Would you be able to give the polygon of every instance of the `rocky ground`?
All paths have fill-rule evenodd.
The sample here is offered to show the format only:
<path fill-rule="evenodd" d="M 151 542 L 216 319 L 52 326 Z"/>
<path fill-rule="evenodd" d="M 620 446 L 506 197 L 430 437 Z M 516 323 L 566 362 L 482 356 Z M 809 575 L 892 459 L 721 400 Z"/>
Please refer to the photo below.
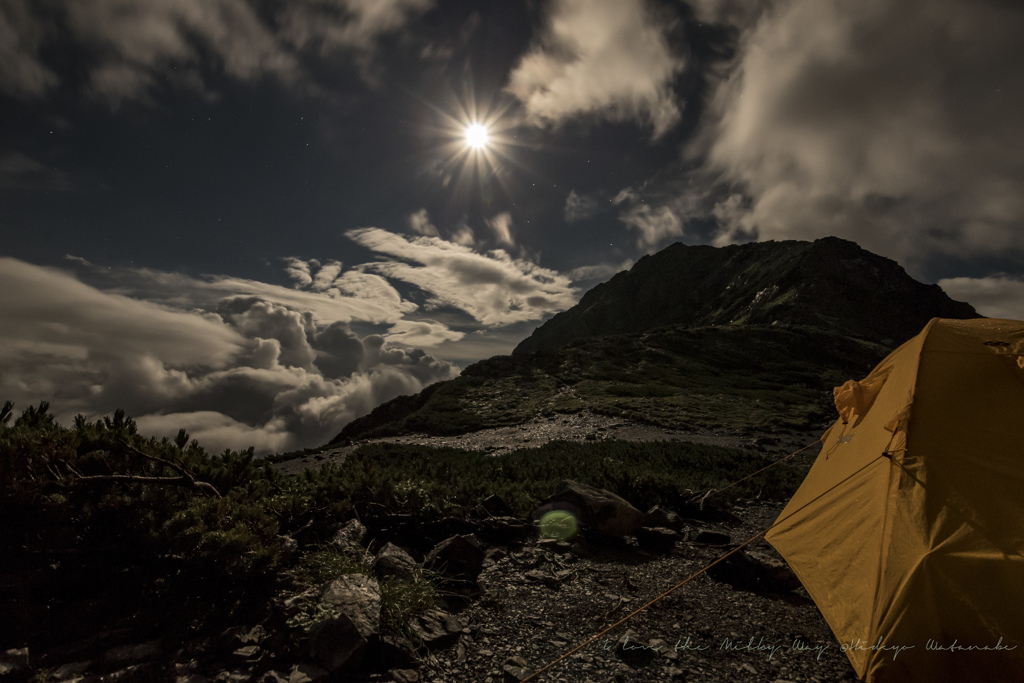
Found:
<path fill-rule="evenodd" d="M 284 473 L 293 474 L 310 467 L 319 467 L 325 463 L 342 464 L 346 455 L 363 444 L 385 442 L 474 450 L 493 455 L 505 455 L 520 449 L 539 447 L 551 441 L 571 441 L 580 442 L 611 439 L 631 441 L 690 441 L 726 447 L 754 449 L 769 455 L 783 455 L 816 441 L 821 432 L 798 432 L 772 433 L 751 431 L 731 434 L 669 430 L 641 423 L 595 414 L 587 409 L 574 414 L 539 417 L 520 425 L 488 429 L 456 436 L 433 436 L 416 434 L 365 440 L 278 463 L 276 467 Z"/>
<path fill-rule="evenodd" d="M 490 547 L 479 579 L 480 597 L 455 613 L 463 629 L 455 644 L 425 654 L 415 672 L 368 674 L 367 680 L 469 681 L 517 682 L 594 637 L 771 524 L 782 508 L 782 503 L 748 500 L 730 510 L 735 517 L 715 523 L 695 520 L 680 522 L 680 535 L 668 553 L 642 549 L 634 537 L 617 546 L 578 542 L 535 541 L 521 547 Z M 530 680 L 575 683 L 595 681 L 715 681 L 816 682 L 857 679 L 820 612 L 801 587 L 770 585 L 755 580 L 756 568 L 731 562 L 702 574 Z M 584 411 L 576 415 L 541 418 L 526 424 L 453 437 L 399 436 L 386 441 L 477 450 L 502 456 L 552 440 L 589 441 L 602 439 L 691 441 L 757 450 L 773 460 L 815 441 L 818 434 L 798 433 L 692 434 L 633 423 Z M 290 473 L 328 461 L 340 464 L 353 445 L 277 465 Z M 757 540 L 746 549 L 769 564 L 782 560 L 764 540 Z M 812 448 L 798 457 L 809 465 L 818 449 Z"/>

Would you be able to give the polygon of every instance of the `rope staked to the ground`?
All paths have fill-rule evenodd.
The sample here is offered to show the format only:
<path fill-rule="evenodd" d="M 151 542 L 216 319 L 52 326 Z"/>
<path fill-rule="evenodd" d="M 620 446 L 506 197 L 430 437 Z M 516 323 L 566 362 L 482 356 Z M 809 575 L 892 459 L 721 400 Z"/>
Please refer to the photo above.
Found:
<path fill-rule="evenodd" d="M 772 525 L 760 531 L 729 551 L 687 577 L 634 611 L 577 646 L 526 677 L 520 683 L 527 683 L 573 654 L 596 641 L 611 631 L 672 593 L 687 583 L 763 536 L 783 520 L 776 520 Z M 791 458 L 820 442 L 816 440 L 754 472 L 719 489 L 714 490 L 705 495 L 700 502 L 702 507 L 705 500 L 712 495 L 718 494 Z"/>

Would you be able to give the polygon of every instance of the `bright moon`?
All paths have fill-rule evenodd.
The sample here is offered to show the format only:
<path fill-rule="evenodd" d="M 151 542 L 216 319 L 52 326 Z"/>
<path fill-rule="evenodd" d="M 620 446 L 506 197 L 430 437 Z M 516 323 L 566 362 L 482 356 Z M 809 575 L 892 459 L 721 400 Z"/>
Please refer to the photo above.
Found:
<path fill-rule="evenodd" d="M 477 149 L 482 149 L 488 144 L 488 132 L 485 125 L 478 123 L 468 125 L 465 131 L 465 136 L 467 144 L 472 148 Z"/>

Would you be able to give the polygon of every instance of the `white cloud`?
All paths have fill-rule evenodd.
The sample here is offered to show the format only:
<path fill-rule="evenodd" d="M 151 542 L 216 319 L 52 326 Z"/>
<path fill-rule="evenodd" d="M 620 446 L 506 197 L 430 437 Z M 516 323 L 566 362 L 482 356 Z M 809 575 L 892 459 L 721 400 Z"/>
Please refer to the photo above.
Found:
<path fill-rule="evenodd" d="M 679 216 L 670 206 L 664 205 L 654 208 L 644 202 L 633 206 L 619 217 L 630 229 L 635 230 L 639 233 L 637 243 L 639 248 L 649 250 L 662 246 L 667 241 L 682 236 L 684 231 L 682 221 Z"/>
<path fill-rule="evenodd" d="M 186 424 L 188 434 L 210 452 L 220 453 L 227 449 L 243 449 L 251 445 L 257 446 L 260 452 L 283 452 L 297 448 L 297 441 L 294 434 L 288 431 L 280 419 L 255 427 L 238 421 L 216 411 L 194 411 L 179 413 L 144 415 L 135 420 L 142 434 L 174 436 Z"/>
<path fill-rule="evenodd" d="M 432 237 L 407 238 L 376 228 L 360 228 L 345 234 L 361 245 L 393 259 L 368 264 L 364 267 L 388 277 L 413 284 L 430 295 L 434 306 L 451 306 L 465 312 L 484 325 L 501 325 L 542 318 L 545 314 L 564 310 L 575 303 L 575 291 L 565 276 L 527 261 L 515 259 L 501 249 L 479 254 L 464 246 Z"/>
<path fill-rule="evenodd" d="M 223 367 L 244 345 L 244 338 L 236 332 L 200 315 L 97 290 L 56 269 L 37 266 L 13 259 L 0 257 L 0 310 L 4 321 L 0 357 L 8 361 L 25 353 L 34 353 L 36 342 L 44 342 L 52 355 L 81 359 L 100 357 L 113 359 L 154 353 L 177 365 L 200 364 L 209 367 Z"/>
<path fill-rule="evenodd" d="M 631 187 L 625 187 L 610 201 L 614 206 L 618 206 L 623 203 L 626 202 L 632 203 L 638 201 L 640 198 L 638 191 Z"/>
<path fill-rule="evenodd" d="M 443 324 L 428 320 L 402 320 L 391 326 L 384 337 L 390 343 L 395 343 L 407 346 L 425 348 L 433 347 L 446 342 L 453 342 L 461 340 L 466 333 L 452 330 Z"/>
<path fill-rule="evenodd" d="M 952 298 L 970 303 L 981 314 L 987 317 L 1017 320 L 1024 320 L 1024 282 L 1021 278 L 1007 275 L 996 275 L 983 278 L 972 278 L 962 277 L 941 279 L 937 284 Z"/>
<path fill-rule="evenodd" d="M 343 266 L 341 262 L 331 260 L 323 264 L 317 272 L 316 276 L 311 284 L 311 288 L 315 291 L 322 292 L 328 291 L 337 285 Z"/>
<path fill-rule="evenodd" d="M 140 268 L 123 268 L 112 271 L 91 268 L 83 276 L 98 283 L 102 278 L 113 278 L 112 291 L 180 308 L 214 309 L 221 301 L 239 297 L 254 297 L 311 314 L 322 324 L 358 321 L 377 323 L 391 323 L 416 310 L 416 305 L 406 300 L 381 276 L 356 270 L 344 271 L 322 290 L 313 289 L 314 285 L 323 286 L 325 277 L 316 282 L 311 274 L 321 266 L 315 261 L 303 262 L 298 259 L 289 259 L 285 270 L 303 289 L 297 289 L 241 278 L 209 275 L 198 278 L 179 273 Z M 330 263 L 323 267 L 333 274 L 334 267 Z"/>
<path fill-rule="evenodd" d="M 512 221 L 510 212 L 502 212 L 489 219 L 485 219 L 486 224 L 490 227 L 495 236 L 497 243 L 508 246 L 515 246 L 515 241 L 512 235 Z"/>
<path fill-rule="evenodd" d="M 574 283 L 587 282 L 591 282 L 598 280 L 603 281 L 620 272 L 628 270 L 634 265 L 633 259 L 627 259 L 619 263 L 610 263 L 606 262 L 585 266 L 579 267 L 568 272 L 567 275 Z"/>
<path fill-rule="evenodd" d="M 285 259 L 286 264 L 285 271 L 291 279 L 295 281 L 297 288 L 310 286 L 313 281 L 312 279 L 311 268 L 318 265 L 318 262 L 314 260 L 307 262 L 295 257 L 289 257 Z"/>
<path fill-rule="evenodd" d="M 681 115 L 672 87 L 672 81 L 684 65 L 682 58 L 673 53 L 665 34 L 667 23 L 654 15 L 654 11 L 645 0 L 555 0 L 540 42 L 525 55 L 511 73 L 507 90 L 523 102 L 530 120 L 535 124 L 558 123 L 569 118 L 592 115 L 612 121 L 634 120 L 652 125 L 654 138 L 658 138 L 678 122 Z"/>
<path fill-rule="evenodd" d="M 439 236 L 438 229 L 430 221 L 428 213 L 426 208 L 423 208 L 418 211 L 413 213 L 408 216 L 408 220 L 411 230 L 417 234 L 427 236 Z"/>
<path fill-rule="evenodd" d="M 476 240 L 474 232 L 470 226 L 464 222 L 462 222 L 451 235 L 451 241 L 459 245 L 466 247 L 472 247 L 476 245 Z"/>
<path fill-rule="evenodd" d="M 911 265 L 938 255 L 971 256 L 1024 248 L 1024 126 L 1024 91 L 1019 86 L 1019 37 L 1024 34 L 1024 11 L 1011 3 L 920 0 L 841 3 L 795 0 L 774 5 L 740 40 L 737 64 L 714 95 L 709 125 L 696 152 L 706 152 L 713 170 L 751 199 L 748 208 L 735 203 L 720 207 L 729 214 L 719 241 L 757 237 L 761 239 L 810 239 L 829 234 L 844 236 Z"/>
<path fill-rule="evenodd" d="M 380 276 L 367 273 L 335 273 L 335 261 L 320 268 L 323 283 L 334 278 L 325 291 L 302 291 L 234 278 L 195 279 L 179 274 L 139 269 L 113 270 L 108 279 L 118 286 L 101 289 L 60 270 L 0 257 L 0 397 L 25 405 L 48 399 L 63 421 L 80 412 L 94 417 L 122 406 L 137 418 L 141 428 L 172 436 L 183 427 L 210 449 L 255 447 L 261 452 L 320 445 L 335 435 L 345 423 L 370 411 L 379 403 L 456 375 L 456 367 L 416 349 L 391 347 L 375 334 L 359 340 L 346 323 L 351 319 L 390 322 L 403 344 L 451 339 L 460 335 L 436 323 L 402 325 L 401 316 L 409 307 Z M 95 277 L 100 269 L 76 259 L 74 265 Z"/>

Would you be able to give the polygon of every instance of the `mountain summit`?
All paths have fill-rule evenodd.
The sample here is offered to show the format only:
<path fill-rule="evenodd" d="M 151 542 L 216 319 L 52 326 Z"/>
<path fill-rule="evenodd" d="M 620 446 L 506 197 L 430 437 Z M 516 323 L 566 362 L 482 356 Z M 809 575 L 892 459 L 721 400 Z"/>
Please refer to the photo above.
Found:
<path fill-rule="evenodd" d="M 718 247 L 677 244 L 639 260 L 630 271 L 624 271 L 587 292 L 576 306 L 555 316 L 517 346 L 512 355 L 556 350 L 575 340 L 619 334 L 638 333 L 669 325 L 688 326 L 785 324 L 817 327 L 873 341 L 890 340 L 903 341 L 918 333 L 931 318 L 971 318 L 979 316 L 971 305 L 950 299 L 938 285 L 927 285 L 912 279 L 898 263 L 865 250 L 853 242 L 830 236 L 813 242 L 800 241 L 762 242 Z"/>

